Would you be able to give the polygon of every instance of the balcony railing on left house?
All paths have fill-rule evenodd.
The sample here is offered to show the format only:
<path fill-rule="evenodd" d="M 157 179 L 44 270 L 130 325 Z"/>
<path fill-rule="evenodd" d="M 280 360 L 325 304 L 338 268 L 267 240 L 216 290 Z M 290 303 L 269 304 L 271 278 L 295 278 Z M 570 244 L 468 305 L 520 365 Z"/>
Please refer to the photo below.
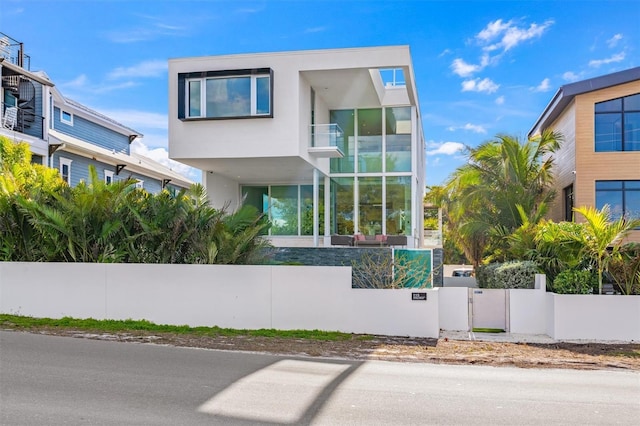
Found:
<path fill-rule="evenodd" d="M 41 139 L 44 139 L 44 132 L 45 128 L 44 123 L 44 116 L 36 115 L 31 108 L 22 108 L 12 105 L 8 105 L 2 102 L 1 107 L 2 114 L 0 117 L 0 129 L 4 131 L 11 131 L 20 133 Z"/>
<path fill-rule="evenodd" d="M 323 157 L 342 158 L 344 154 L 341 149 L 344 139 L 344 133 L 338 124 L 333 123 L 331 124 L 316 124 L 310 126 L 309 143 L 309 152 L 316 155 Z"/>
<path fill-rule="evenodd" d="M 5 34 L 0 32 L 0 57 L 4 58 L 4 60 L 28 70 L 30 69 L 30 58 L 28 55 L 24 54 L 23 43 L 17 41 Z"/>

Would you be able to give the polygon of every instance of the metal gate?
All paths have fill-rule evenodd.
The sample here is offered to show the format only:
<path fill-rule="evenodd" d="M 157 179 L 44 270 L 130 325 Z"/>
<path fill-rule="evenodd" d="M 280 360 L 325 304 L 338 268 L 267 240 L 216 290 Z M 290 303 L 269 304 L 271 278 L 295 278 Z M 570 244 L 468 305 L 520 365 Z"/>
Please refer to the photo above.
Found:
<path fill-rule="evenodd" d="M 508 292 L 504 289 L 484 289 L 470 288 L 469 306 L 471 322 L 471 330 L 478 329 L 492 329 L 508 331 L 508 311 L 509 307 Z"/>

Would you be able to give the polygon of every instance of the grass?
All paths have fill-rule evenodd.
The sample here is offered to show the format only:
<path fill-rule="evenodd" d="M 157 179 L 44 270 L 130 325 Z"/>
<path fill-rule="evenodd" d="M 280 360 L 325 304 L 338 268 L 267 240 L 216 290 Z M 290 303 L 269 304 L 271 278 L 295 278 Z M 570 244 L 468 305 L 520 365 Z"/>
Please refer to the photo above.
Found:
<path fill-rule="evenodd" d="M 192 327 L 185 325 L 159 325 L 146 320 L 98 320 L 90 318 L 84 319 L 79 319 L 68 317 L 57 319 L 0 314 L 0 327 L 19 329 L 44 328 L 67 329 L 89 331 L 97 331 L 105 333 L 124 332 L 139 332 L 185 334 L 216 337 L 221 336 L 235 337 L 240 336 L 262 337 L 292 339 L 302 339 L 332 341 L 341 341 L 353 339 L 353 335 L 348 333 L 314 330 L 286 330 L 264 329 L 253 330 L 212 327 Z"/>
<path fill-rule="evenodd" d="M 474 332 L 493 333 L 503 333 L 506 331 L 502 329 L 490 328 L 473 328 L 472 331 Z"/>

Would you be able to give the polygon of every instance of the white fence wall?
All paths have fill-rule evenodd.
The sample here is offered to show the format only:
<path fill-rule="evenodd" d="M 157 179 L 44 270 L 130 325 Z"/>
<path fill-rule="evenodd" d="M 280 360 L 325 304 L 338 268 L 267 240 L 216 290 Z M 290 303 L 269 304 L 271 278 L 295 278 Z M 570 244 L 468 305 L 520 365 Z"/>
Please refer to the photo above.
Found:
<path fill-rule="evenodd" d="M 351 289 L 351 267 L 275 266 L 181 265 L 42 263 L 0 263 L 0 312 L 40 317 L 59 318 L 65 316 L 102 319 L 145 319 L 157 323 L 166 324 L 257 329 L 261 328 L 334 330 L 347 332 L 428 337 L 438 337 L 438 290 L 426 290 L 427 301 L 411 301 L 412 289 L 392 290 L 373 290 Z"/>
<path fill-rule="evenodd" d="M 566 295 L 550 294 L 553 321 L 548 333 L 552 338 L 561 340 L 578 339 L 596 339 L 601 340 L 640 341 L 640 296 L 590 295 Z"/>
<path fill-rule="evenodd" d="M 468 288 L 464 287 L 445 287 L 438 288 L 439 296 L 439 316 L 440 328 L 444 330 L 459 331 L 469 331 L 469 308 L 468 304 L 469 292 Z"/>
<path fill-rule="evenodd" d="M 440 329 L 469 331 L 468 289 L 451 287 L 417 291 L 427 292 L 427 301 L 411 301 L 412 289 L 392 290 L 351 289 L 351 267 L 187 265 L 92 264 L 69 263 L 0 263 L 0 313 L 59 318 L 65 316 L 102 319 L 145 319 L 157 323 L 166 324 L 256 329 L 260 328 L 337 330 L 345 332 L 428 337 L 438 337 Z M 509 328 L 512 333 L 545 334 L 559 340 L 591 339 L 602 340 L 640 341 L 640 296 L 558 295 L 545 292 L 544 283 L 538 283 L 536 290 L 509 290 Z"/>

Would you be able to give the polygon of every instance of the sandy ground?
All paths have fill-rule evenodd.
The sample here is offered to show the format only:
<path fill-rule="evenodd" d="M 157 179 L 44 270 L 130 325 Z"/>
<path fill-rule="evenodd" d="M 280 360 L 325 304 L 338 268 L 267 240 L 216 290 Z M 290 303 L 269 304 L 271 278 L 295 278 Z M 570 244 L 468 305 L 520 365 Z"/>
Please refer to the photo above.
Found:
<path fill-rule="evenodd" d="M 351 339 L 336 341 L 243 336 L 227 337 L 223 336 L 211 337 L 183 334 L 135 332 L 108 334 L 98 331 L 92 332 L 54 328 L 21 329 L 4 323 L 2 329 L 36 333 L 124 342 L 146 343 L 236 351 L 246 351 L 284 355 L 348 359 L 353 360 L 386 360 L 390 361 L 456 364 L 469 364 L 531 368 L 604 369 L 640 370 L 640 344 L 571 343 L 565 342 L 543 343 L 516 343 L 458 340 L 450 338 L 435 339 L 360 335 L 352 335 Z"/>

